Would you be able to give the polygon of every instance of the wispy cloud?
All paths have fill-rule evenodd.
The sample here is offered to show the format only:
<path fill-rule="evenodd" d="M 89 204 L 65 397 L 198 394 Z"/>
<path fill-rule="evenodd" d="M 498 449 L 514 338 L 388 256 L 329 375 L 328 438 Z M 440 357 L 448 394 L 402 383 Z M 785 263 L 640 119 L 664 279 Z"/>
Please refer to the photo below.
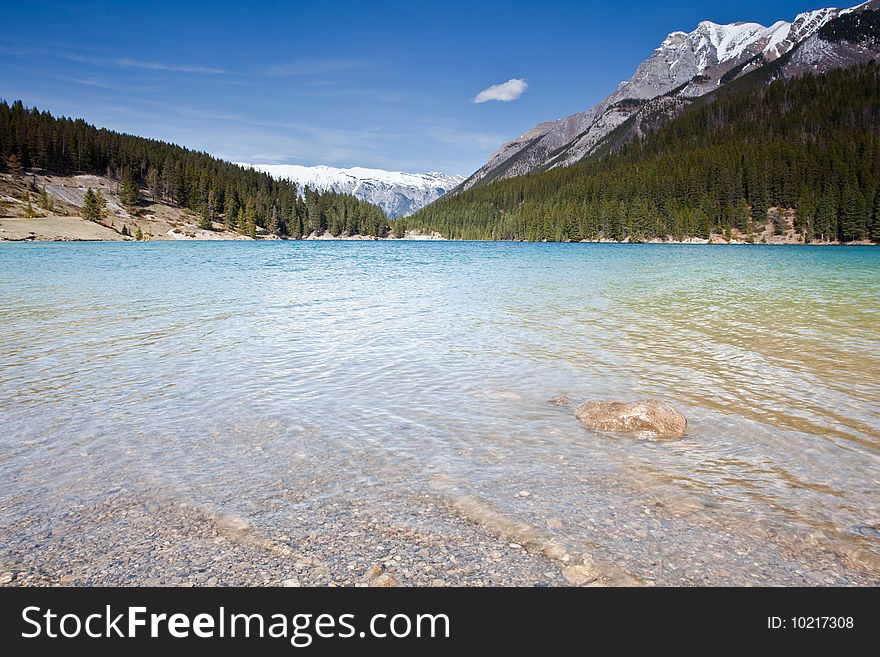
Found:
<path fill-rule="evenodd" d="M 138 69 L 216 75 L 224 74 L 228 71 L 217 68 L 185 64 L 174 64 L 151 61 L 138 60 L 127 58 L 105 58 L 89 56 L 71 52 L 61 52 L 57 55 L 72 61 L 100 66 L 109 66 L 126 69 Z"/>
<path fill-rule="evenodd" d="M 352 59 L 311 59 L 305 58 L 273 66 L 266 70 L 266 75 L 276 77 L 287 77 L 317 75 L 349 70 L 364 67 L 366 62 Z"/>
<path fill-rule="evenodd" d="M 159 63 L 161 62 L 142 61 L 127 59 L 118 59 L 113 62 L 123 68 L 135 68 L 153 70 L 194 73 L 213 75 L 224 74 L 228 72 L 219 68 L 199 66 Z"/>
<path fill-rule="evenodd" d="M 527 82 L 523 79 L 517 79 L 515 78 L 503 83 L 493 85 L 478 93 L 472 101 L 478 104 L 493 100 L 504 102 L 508 102 L 516 100 L 525 92 L 528 87 Z"/>

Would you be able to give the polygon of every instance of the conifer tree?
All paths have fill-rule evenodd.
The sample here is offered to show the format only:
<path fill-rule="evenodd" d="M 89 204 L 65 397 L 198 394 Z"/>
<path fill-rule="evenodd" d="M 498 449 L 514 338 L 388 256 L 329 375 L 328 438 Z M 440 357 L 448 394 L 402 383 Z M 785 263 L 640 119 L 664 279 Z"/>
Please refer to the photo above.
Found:
<path fill-rule="evenodd" d="M 875 242 L 880 242 L 880 189 L 875 190 L 872 217 L 872 223 L 870 235 L 870 239 Z"/>
<path fill-rule="evenodd" d="M 48 194 L 45 185 L 42 185 L 40 192 L 40 197 L 39 203 L 41 207 L 49 212 L 54 212 L 54 203 L 52 199 Z"/>
<path fill-rule="evenodd" d="M 213 226 L 215 199 L 213 188 L 208 193 L 206 202 L 203 207 L 198 226 L 200 229 L 207 230 L 212 230 Z"/>
<path fill-rule="evenodd" d="M 27 193 L 27 199 L 26 206 L 24 212 L 24 217 L 28 219 L 34 218 L 37 216 L 32 204 L 31 199 L 30 193 Z"/>
<path fill-rule="evenodd" d="M 129 212 L 133 211 L 139 203 L 140 197 L 138 185 L 132 171 L 129 168 L 124 175 L 120 195 L 120 199 L 122 203 Z"/>
<path fill-rule="evenodd" d="M 279 226 L 278 209 L 277 204 L 273 204 L 269 217 L 269 220 L 267 226 L 267 230 L 272 234 L 278 234 L 279 230 Z"/>
<path fill-rule="evenodd" d="M 839 214 L 840 232 L 842 241 L 855 241 L 865 238 L 867 219 L 867 207 L 863 194 L 853 185 L 848 185 L 844 190 L 841 200 Z"/>
<path fill-rule="evenodd" d="M 81 214 L 84 220 L 98 222 L 101 218 L 101 212 L 97 197 L 94 191 L 90 188 L 88 188 L 83 197 L 83 204 Z"/>
<path fill-rule="evenodd" d="M 236 230 L 241 234 L 245 234 L 248 232 L 247 219 L 245 210 L 243 207 L 239 207 L 237 212 L 236 221 Z"/>
<path fill-rule="evenodd" d="M 12 153 L 6 157 L 6 166 L 14 181 L 19 182 L 22 177 L 22 167 L 20 158 L 16 153 Z"/>
<path fill-rule="evenodd" d="M 94 193 L 94 197 L 95 203 L 97 210 L 98 220 L 107 216 L 107 203 L 106 199 L 101 190 L 96 190 Z"/>
<path fill-rule="evenodd" d="M 245 212 L 245 233 L 253 239 L 256 239 L 256 206 L 254 198 L 249 198 L 247 204 Z"/>
<path fill-rule="evenodd" d="M 224 196 L 224 225 L 227 230 L 235 230 L 237 225 L 239 206 L 234 192 L 230 186 Z"/>

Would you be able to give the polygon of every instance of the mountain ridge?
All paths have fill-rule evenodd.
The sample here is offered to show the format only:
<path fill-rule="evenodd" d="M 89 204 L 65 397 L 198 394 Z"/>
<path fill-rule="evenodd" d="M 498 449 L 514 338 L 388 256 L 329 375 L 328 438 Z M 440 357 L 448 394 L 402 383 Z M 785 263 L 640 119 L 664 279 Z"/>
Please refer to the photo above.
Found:
<path fill-rule="evenodd" d="M 798 59 L 792 58 L 784 76 L 793 76 L 808 70 L 816 72 L 878 58 L 876 50 L 854 48 L 846 41 L 828 42 L 817 35 L 829 23 L 849 14 L 880 8 L 880 0 L 870 0 L 854 7 L 840 9 L 831 7 L 801 13 L 791 21 L 778 21 L 770 26 L 743 22 L 722 25 L 708 21 L 701 21 L 692 32 L 672 31 L 651 55 L 639 65 L 631 78 L 622 82 L 615 91 L 591 108 L 562 119 L 540 123 L 514 140 L 501 145 L 485 164 L 452 192 L 456 193 L 497 180 L 572 164 L 593 154 L 606 137 L 642 110 L 645 104 L 669 94 L 685 99 L 697 98 L 767 65 L 806 45 L 804 55 Z"/>
<path fill-rule="evenodd" d="M 240 166 L 248 167 L 270 175 L 279 180 L 289 180 L 297 184 L 301 190 L 306 186 L 316 190 L 350 194 L 380 206 L 390 218 L 406 216 L 429 204 L 463 182 L 464 177 L 436 172 L 409 173 L 362 167 L 340 168 L 323 165 L 311 166 L 278 164 L 240 163 Z"/>

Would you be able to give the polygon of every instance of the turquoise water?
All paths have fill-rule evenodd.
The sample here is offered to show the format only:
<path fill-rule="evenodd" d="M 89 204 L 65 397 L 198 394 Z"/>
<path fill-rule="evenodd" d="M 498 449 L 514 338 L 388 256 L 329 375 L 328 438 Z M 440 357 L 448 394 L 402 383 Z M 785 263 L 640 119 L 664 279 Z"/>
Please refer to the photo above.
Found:
<path fill-rule="evenodd" d="M 0 244 L 0 525 L 7 536 L 27 515 L 63 513 L 66 506 L 149 481 L 162 495 L 244 515 L 258 527 L 282 531 L 291 505 L 274 493 L 273 483 L 309 471 L 323 483 L 315 498 L 352 499 L 430 494 L 494 532 L 514 534 L 526 527 L 574 552 L 588 552 L 609 571 L 643 582 L 674 583 L 702 576 L 707 583 L 848 583 L 856 576 L 880 582 L 880 248 L 393 242 L 154 243 Z M 658 397 L 679 408 L 690 420 L 685 439 L 658 442 L 592 433 L 578 425 L 572 410 L 546 403 L 560 393 L 574 400 Z"/>

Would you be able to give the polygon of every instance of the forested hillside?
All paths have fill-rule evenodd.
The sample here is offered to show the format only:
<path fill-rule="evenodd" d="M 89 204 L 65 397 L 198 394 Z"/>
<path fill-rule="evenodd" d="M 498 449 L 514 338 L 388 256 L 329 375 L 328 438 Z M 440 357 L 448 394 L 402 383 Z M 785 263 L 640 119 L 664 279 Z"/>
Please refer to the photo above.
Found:
<path fill-rule="evenodd" d="M 387 217 L 379 207 L 349 195 L 305 189 L 302 196 L 292 182 L 274 180 L 270 175 L 222 161 L 207 154 L 160 141 L 99 129 L 81 120 L 53 117 L 50 113 L 24 107 L 20 100 L 10 104 L 0 101 L 0 170 L 19 176 L 31 171 L 64 175 L 83 173 L 102 175 L 120 181 L 123 201 L 135 212 L 142 195 L 200 213 L 206 227 L 213 221 L 223 222 L 227 228 L 253 235 L 257 226 L 275 234 L 297 238 L 312 233 L 383 235 L 388 231 Z"/>
<path fill-rule="evenodd" d="M 805 241 L 851 241 L 880 238 L 880 65 L 871 64 L 773 83 L 766 86 L 701 98 L 664 126 L 609 155 L 551 171 L 504 180 L 441 199 L 407 219 L 407 227 L 425 231 L 436 230 L 449 238 L 472 239 L 572 240 L 591 239 L 644 240 L 741 234 L 749 241 L 768 220 L 768 208 L 795 210 L 794 228 Z"/>

